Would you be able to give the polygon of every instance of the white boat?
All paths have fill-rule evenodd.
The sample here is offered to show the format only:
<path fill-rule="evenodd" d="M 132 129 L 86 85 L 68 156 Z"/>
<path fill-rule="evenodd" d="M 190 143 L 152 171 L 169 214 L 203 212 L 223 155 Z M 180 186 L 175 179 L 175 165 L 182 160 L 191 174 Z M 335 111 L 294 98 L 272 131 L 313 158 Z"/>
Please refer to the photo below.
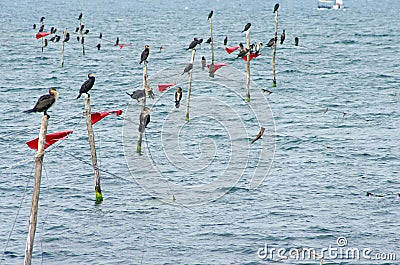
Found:
<path fill-rule="evenodd" d="M 344 7 L 343 0 L 318 0 L 318 8 L 321 9 L 340 9 Z"/>

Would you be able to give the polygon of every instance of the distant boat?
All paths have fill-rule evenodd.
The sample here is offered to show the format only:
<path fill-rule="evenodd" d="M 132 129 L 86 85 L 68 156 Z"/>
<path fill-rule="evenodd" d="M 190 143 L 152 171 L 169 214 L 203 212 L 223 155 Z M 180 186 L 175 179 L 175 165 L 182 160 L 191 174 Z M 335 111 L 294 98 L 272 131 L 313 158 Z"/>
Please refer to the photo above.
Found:
<path fill-rule="evenodd" d="M 331 0 L 318 0 L 318 8 L 321 9 L 340 9 L 344 7 L 343 1 L 341 0 L 335 0 L 337 1 Z"/>

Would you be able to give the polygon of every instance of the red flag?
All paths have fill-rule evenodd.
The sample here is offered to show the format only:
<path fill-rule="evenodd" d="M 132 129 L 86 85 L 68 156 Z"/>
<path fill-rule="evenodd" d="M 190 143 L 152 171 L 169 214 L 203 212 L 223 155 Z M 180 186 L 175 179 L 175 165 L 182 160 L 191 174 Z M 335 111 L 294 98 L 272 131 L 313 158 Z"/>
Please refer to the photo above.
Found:
<path fill-rule="evenodd" d="M 123 47 L 127 47 L 132 45 L 130 44 L 119 44 L 119 48 L 122 49 Z"/>
<path fill-rule="evenodd" d="M 226 47 L 225 49 L 228 54 L 230 54 L 239 48 L 239 46 L 235 46 L 233 47 Z"/>
<path fill-rule="evenodd" d="M 97 112 L 91 114 L 91 118 L 92 124 L 94 124 L 102 119 L 107 116 L 113 113 L 114 113 L 118 116 L 120 116 L 122 114 L 122 110 L 111 110 L 113 111 Z"/>
<path fill-rule="evenodd" d="M 262 54 L 250 53 L 250 61 L 255 58 L 256 58 L 260 55 Z M 247 61 L 247 55 L 245 56 L 243 56 L 242 59 L 246 61 Z"/>
<path fill-rule="evenodd" d="M 64 131 L 58 132 L 50 134 L 47 134 L 46 137 L 45 149 L 49 147 L 51 145 L 55 143 L 60 140 L 64 140 L 70 134 L 74 132 L 71 130 L 66 130 Z M 37 150 L 38 148 L 38 138 L 26 142 L 29 148 Z"/>
<path fill-rule="evenodd" d="M 160 92 L 164 91 L 170 87 L 176 85 L 176 83 L 167 83 L 163 84 L 158 84 L 158 89 Z"/>
<path fill-rule="evenodd" d="M 47 36 L 51 34 L 51 32 L 38 32 L 36 35 L 36 39 L 39 39 L 43 37 Z"/>
<path fill-rule="evenodd" d="M 225 66 L 228 64 L 224 63 L 216 63 L 218 64 L 214 64 L 214 68 L 211 74 L 214 74 L 217 70 L 223 66 Z M 207 65 L 208 68 L 210 68 L 210 65 Z"/>

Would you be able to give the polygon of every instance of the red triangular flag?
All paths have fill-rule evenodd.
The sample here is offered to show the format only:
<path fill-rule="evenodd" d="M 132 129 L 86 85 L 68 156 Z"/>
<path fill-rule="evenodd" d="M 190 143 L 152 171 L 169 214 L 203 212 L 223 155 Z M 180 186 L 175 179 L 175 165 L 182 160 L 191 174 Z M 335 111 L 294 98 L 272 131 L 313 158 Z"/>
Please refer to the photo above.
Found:
<path fill-rule="evenodd" d="M 43 37 L 47 36 L 51 34 L 51 32 L 38 32 L 36 35 L 36 39 L 39 39 Z"/>
<path fill-rule="evenodd" d="M 93 125 L 105 117 L 113 113 L 114 113 L 118 116 L 120 116 L 122 114 L 122 110 L 111 110 L 113 111 L 97 112 L 91 114 L 91 119 Z"/>
<path fill-rule="evenodd" d="M 216 63 L 218 64 L 214 64 L 214 68 L 212 72 L 210 73 L 213 74 L 217 71 L 217 70 L 223 66 L 225 66 L 228 64 L 224 63 Z M 210 68 L 210 65 L 207 65 L 208 68 Z"/>
<path fill-rule="evenodd" d="M 158 84 L 158 89 L 160 92 L 164 91 L 170 87 L 176 85 L 176 83 L 167 83 L 163 84 Z"/>
<path fill-rule="evenodd" d="M 64 131 L 58 132 L 50 134 L 47 134 L 46 137 L 45 149 L 49 147 L 51 145 L 60 140 L 63 140 L 70 134 L 74 132 L 71 130 L 66 130 Z M 29 148 L 37 150 L 38 148 L 38 138 L 26 142 Z"/>
<path fill-rule="evenodd" d="M 250 61 L 255 58 L 256 58 L 262 54 L 250 53 Z M 247 55 L 245 56 L 243 56 L 242 59 L 246 61 L 247 61 Z"/>
<path fill-rule="evenodd" d="M 235 46 L 233 47 L 226 47 L 225 49 L 228 54 L 230 54 L 239 48 L 239 46 Z"/>
<path fill-rule="evenodd" d="M 123 47 L 127 47 L 132 45 L 130 44 L 119 44 L 119 48 L 122 49 Z"/>

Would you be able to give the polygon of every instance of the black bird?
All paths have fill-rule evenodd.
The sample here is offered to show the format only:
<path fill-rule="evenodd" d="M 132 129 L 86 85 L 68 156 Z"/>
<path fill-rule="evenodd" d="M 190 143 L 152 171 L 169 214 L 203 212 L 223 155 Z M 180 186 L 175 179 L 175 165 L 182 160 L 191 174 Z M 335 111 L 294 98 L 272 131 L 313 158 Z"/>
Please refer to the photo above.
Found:
<path fill-rule="evenodd" d="M 177 87 L 177 91 L 175 93 L 175 107 L 178 108 L 179 108 L 181 99 L 182 99 L 182 89 L 181 87 Z"/>
<path fill-rule="evenodd" d="M 143 98 L 145 95 L 145 93 L 143 89 L 139 89 L 134 91 L 131 94 L 127 93 L 132 99 L 136 99 L 139 103 L 139 99 Z"/>
<path fill-rule="evenodd" d="M 85 37 L 82 37 L 81 40 L 81 44 L 84 44 Z"/>
<path fill-rule="evenodd" d="M 198 40 L 197 44 L 201 45 L 201 44 L 203 41 L 203 39 L 201 38 L 199 39 Z"/>
<path fill-rule="evenodd" d="M 36 29 L 36 24 L 33 24 L 33 29 Z"/>
<path fill-rule="evenodd" d="M 85 81 L 82 85 L 79 91 L 79 93 L 76 99 L 79 99 L 81 96 L 81 94 L 85 93 L 89 96 L 88 92 L 93 86 L 95 82 L 95 78 L 93 74 L 91 73 L 89 73 L 88 76 L 88 80 Z"/>
<path fill-rule="evenodd" d="M 224 46 L 226 46 L 228 41 L 228 37 L 226 36 L 224 40 Z"/>
<path fill-rule="evenodd" d="M 82 24 L 80 27 L 80 31 L 84 31 L 83 30 L 85 26 L 85 25 Z"/>
<path fill-rule="evenodd" d="M 285 31 L 284 29 L 282 35 L 281 33 L 280 44 L 282 45 L 285 39 Z"/>
<path fill-rule="evenodd" d="M 201 61 L 202 67 L 202 69 L 203 71 L 206 65 L 206 60 L 204 56 L 203 55 Z"/>
<path fill-rule="evenodd" d="M 44 112 L 44 115 L 47 115 L 49 119 L 50 117 L 47 113 L 47 111 L 56 101 L 58 97 L 58 93 L 55 88 L 50 88 L 49 90 L 49 94 L 42 95 L 38 100 L 34 107 L 32 109 L 24 111 L 24 113 L 40 112 Z"/>
<path fill-rule="evenodd" d="M 244 32 L 248 30 L 251 26 L 251 23 L 247 23 L 244 28 L 242 32 Z"/>
<path fill-rule="evenodd" d="M 145 127 L 146 128 L 150 121 L 150 108 L 146 107 L 144 107 L 144 109 L 141 113 L 139 117 L 140 121 L 139 127 L 138 130 L 140 132 L 144 132 Z"/>
<path fill-rule="evenodd" d="M 149 45 L 145 45 L 145 49 L 142 51 L 140 60 L 139 64 L 140 64 L 143 62 L 149 63 L 147 61 L 147 59 L 149 55 L 150 49 Z"/>
<path fill-rule="evenodd" d="M 99 38 L 100 39 L 102 39 L 102 33 L 100 33 Z"/>
<path fill-rule="evenodd" d="M 295 37 L 295 46 L 298 46 L 299 40 L 299 38 L 297 37 Z"/>
<path fill-rule="evenodd" d="M 41 17 L 40 22 L 43 22 L 45 18 L 46 17 Z"/>
<path fill-rule="evenodd" d="M 195 48 L 199 41 L 198 38 L 195 37 L 193 41 L 189 44 L 189 47 L 185 50 L 194 49 Z"/>
<path fill-rule="evenodd" d="M 97 49 L 100 50 L 101 46 L 100 42 L 99 44 L 96 45 Z"/>
<path fill-rule="evenodd" d="M 267 44 L 266 46 L 268 47 L 272 47 L 273 46 L 275 42 L 275 38 L 271 38 Z"/>
<path fill-rule="evenodd" d="M 75 32 L 76 34 L 79 30 L 79 27 L 76 27 Z"/>
<path fill-rule="evenodd" d="M 79 42 L 80 41 L 80 37 L 78 35 L 77 37 L 77 41 Z"/>
<path fill-rule="evenodd" d="M 239 53 L 237 57 L 240 58 L 238 57 L 242 57 L 246 55 L 247 55 L 248 52 L 250 52 L 250 49 L 244 48 L 246 49 L 241 50 Z"/>
<path fill-rule="evenodd" d="M 88 28 L 87 30 L 85 30 L 84 34 L 88 34 L 89 32 Z"/>
<path fill-rule="evenodd" d="M 61 37 L 58 35 L 56 35 L 55 38 L 55 42 L 59 42 Z"/>
<path fill-rule="evenodd" d="M 54 41 L 56 37 L 54 36 L 52 37 L 51 37 L 49 41 L 54 42 Z"/>
<path fill-rule="evenodd" d="M 43 32 L 44 30 L 44 25 L 41 25 L 40 29 L 39 27 L 39 32 Z"/>
<path fill-rule="evenodd" d="M 244 49 L 244 47 L 243 43 L 239 43 L 238 46 L 242 49 Z"/>
<path fill-rule="evenodd" d="M 210 38 L 212 37 L 208 38 L 206 42 L 204 42 L 210 44 L 212 42 L 212 38 Z"/>
<path fill-rule="evenodd" d="M 210 20 L 212 18 L 213 14 L 213 10 L 211 10 L 208 16 L 208 20 Z"/>
<path fill-rule="evenodd" d="M 67 32 L 65 37 L 64 42 L 68 42 L 70 39 L 70 34 L 71 33 Z"/>
<path fill-rule="evenodd" d="M 50 32 L 51 34 L 55 33 L 52 31 L 54 31 L 54 27 L 51 27 Z"/>
<path fill-rule="evenodd" d="M 114 45 L 115 46 L 119 45 L 119 38 L 118 36 Z"/>
<path fill-rule="evenodd" d="M 82 12 L 81 12 L 78 18 L 78 20 L 81 20 L 83 15 Z"/>
<path fill-rule="evenodd" d="M 274 9 L 273 13 L 277 12 L 279 7 L 279 3 L 276 3 L 274 7 Z"/>
<path fill-rule="evenodd" d="M 184 71 L 181 75 L 185 74 L 183 73 L 188 73 L 189 71 L 193 69 L 193 63 L 189 63 L 189 65 L 188 63 L 184 69 Z"/>
<path fill-rule="evenodd" d="M 47 47 L 48 43 L 48 40 L 46 38 L 44 41 L 44 47 Z"/>

